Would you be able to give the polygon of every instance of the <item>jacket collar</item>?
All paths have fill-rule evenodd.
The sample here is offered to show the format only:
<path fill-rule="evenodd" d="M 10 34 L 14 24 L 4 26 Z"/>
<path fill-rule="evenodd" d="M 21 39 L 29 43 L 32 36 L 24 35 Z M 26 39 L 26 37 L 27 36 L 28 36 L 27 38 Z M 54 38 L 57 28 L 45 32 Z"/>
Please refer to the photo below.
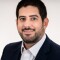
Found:
<path fill-rule="evenodd" d="M 35 60 L 46 60 L 48 56 L 48 54 L 50 53 L 50 39 L 46 36 L 46 39 L 44 43 L 40 49 L 35 59 Z M 22 42 L 20 42 L 20 45 L 18 46 L 18 49 L 17 49 L 18 51 L 17 51 L 17 56 L 18 58 L 16 60 L 20 60 L 20 57 L 21 57 L 21 45 L 22 45 Z M 20 53 L 19 53 L 20 52 Z M 18 56 L 19 56 L 19 57 Z"/>
<path fill-rule="evenodd" d="M 39 51 L 35 59 L 36 60 L 46 60 L 48 55 L 50 51 L 50 41 L 49 43 L 50 40 L 47 36 L 46 39 L 43 45 Z"/>
<path fill-rule="evenodd" d="M 19 47 L 18 45 L 16 50 L 15 50 L 16 52 L 15 57 L 16 55 L 15 60 L 20 60 L 21 56 L 21 48 L 22 42 L 23 41 L 19 42 Z"/>

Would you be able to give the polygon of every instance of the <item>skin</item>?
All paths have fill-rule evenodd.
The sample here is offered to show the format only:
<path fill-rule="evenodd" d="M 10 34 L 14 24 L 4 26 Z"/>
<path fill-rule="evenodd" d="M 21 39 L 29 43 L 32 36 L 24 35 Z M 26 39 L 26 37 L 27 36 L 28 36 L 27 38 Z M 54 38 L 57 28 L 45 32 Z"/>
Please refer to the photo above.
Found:
<path fill-rule="evenodd" d="M 25 7 L 21 7 L 19 10 L 19 15 L 17 21 L 16 19 L 17 27 L 18 31 L 20 35 L 23 40 L 25 48 L 28 49 L 38 42 L 40 39 L 41 41 L 41 39 L 43 36 L 45 32 L 45 30 L 48 24 L 48 18 L 46 17 L 42 23 L 42 19 L 39 13 L 39 11 L 37 7 L 33 6 L 27 6 Z"/>

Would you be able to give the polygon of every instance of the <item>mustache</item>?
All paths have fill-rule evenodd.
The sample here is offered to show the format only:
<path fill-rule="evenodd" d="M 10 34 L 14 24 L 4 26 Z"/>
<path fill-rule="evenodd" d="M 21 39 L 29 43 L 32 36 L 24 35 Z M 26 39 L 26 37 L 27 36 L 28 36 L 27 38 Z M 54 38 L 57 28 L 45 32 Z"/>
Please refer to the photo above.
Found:
<path fill-rule="evenodd" d="M 25 28 L 21 30 L 23 31 L 27 30 L 31 30 L 35 31 L 35 29 L 29 28 Z"/>

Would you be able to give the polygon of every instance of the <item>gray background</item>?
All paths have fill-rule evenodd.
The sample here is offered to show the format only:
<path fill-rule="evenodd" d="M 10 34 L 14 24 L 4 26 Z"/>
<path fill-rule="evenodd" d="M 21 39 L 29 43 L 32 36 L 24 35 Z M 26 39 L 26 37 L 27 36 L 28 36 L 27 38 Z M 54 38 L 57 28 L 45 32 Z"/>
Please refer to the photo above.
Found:
<path fill-rule="evenodd" d="M 10 43 L 13 42 L 21 41 L 22 40 L 19 35 L 17 31 L 16 24 L 16 18 L 15 13 L 16 7 L 19 1 L 20 0 L 0 0 L 0 57 L 1 57 L 3 49 L 5 46 L 5 45 Z M 45 4 L 47 8 L 48 16 L 49 20 L 49 24 L 46 30 L 46 32 L 51 39 L 55 42 L 60 45 L 60 0 L 42 0 Z"/>

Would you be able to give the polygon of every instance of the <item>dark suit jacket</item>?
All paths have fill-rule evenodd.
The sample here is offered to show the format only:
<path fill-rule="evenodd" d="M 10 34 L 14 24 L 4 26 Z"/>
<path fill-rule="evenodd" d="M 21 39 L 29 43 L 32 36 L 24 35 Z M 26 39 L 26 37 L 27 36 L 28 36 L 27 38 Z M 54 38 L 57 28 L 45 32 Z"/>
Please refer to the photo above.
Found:
<path fill-rule="evenodd" d="M 35 59 L 36 60 L 60 60 L 60 46 L 53 42 L 47 37 L 46 38 L 46 39 L 43 45 L 39 51 Z M 1 60 L 20 60 L 21 54 L 21 43 L 23 42 L 15 42 L 17 43 L 12 43 L 8 45 L 4 48 L 3 54 Z"/>

